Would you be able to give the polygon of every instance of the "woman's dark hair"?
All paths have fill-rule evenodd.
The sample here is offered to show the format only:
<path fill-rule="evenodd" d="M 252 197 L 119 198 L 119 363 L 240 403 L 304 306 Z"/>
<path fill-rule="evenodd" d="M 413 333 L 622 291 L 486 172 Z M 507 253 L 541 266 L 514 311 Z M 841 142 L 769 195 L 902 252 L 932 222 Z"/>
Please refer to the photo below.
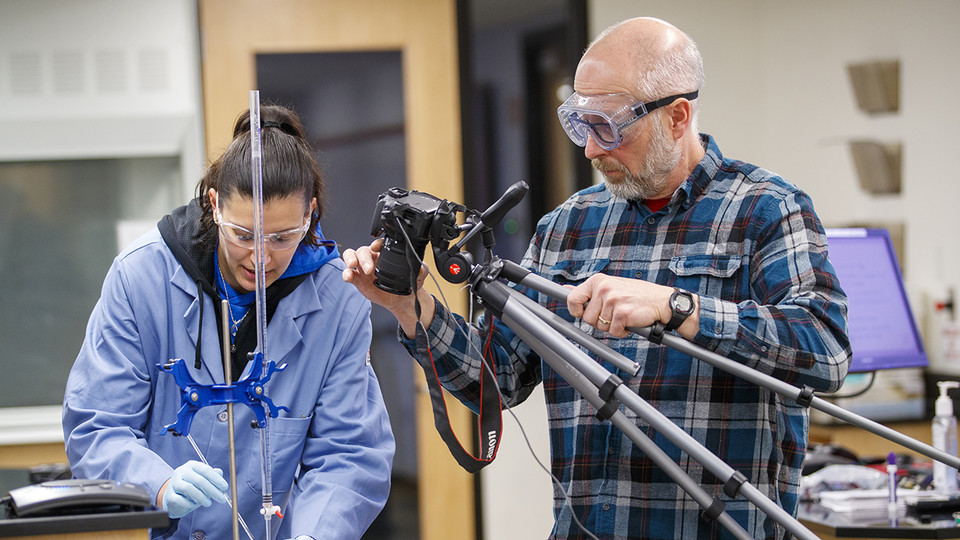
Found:
<path fill-rule="evenodd" d="M 302 243 L 313 246 L 319 245 L 316 230 L 317 222 L 322 215 L 324 183 L 324 178 L 305 134 L 304 129 L 295 111 L 273 104 L 260 107 L 263 193 L 264 204 L 273 200 L 294 196 L 302 197 L 306 205 L 314 197 L 317 201 L 317 205 L 311 216 L 310 227 Z M 220 200 L 228 200 L 236 194 L 251 198 L 253 194 L 251 163 L 250 119 L 248 110 L 239 115 L 235 123 L 232 141 L 224 153 L 210 165 L 198 184 L 196 198 L 203 212 L 200 221 L 201 241 L 208 245 L 214 245 L 217 234 L 217 228 L 213 215 L 213 209 L 207 194 L 210 188 L 216 189 Z"/>

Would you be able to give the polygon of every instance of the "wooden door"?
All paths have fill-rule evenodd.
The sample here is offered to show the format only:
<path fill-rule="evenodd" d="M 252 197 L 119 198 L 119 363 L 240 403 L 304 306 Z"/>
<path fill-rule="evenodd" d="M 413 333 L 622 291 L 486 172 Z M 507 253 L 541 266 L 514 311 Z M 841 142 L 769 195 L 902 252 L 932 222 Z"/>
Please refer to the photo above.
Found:
<path fill-rule="evenodd" d="M 407 187 L 460 203 L 463 197 L 456 0 L 293 0 L 273 1 L 251 0 L 199 0 L 205 130 L 208 156 L 218 156 L 229 143 L 233 121 L 249 104 L 249 91 L 256 88 L 256 54 L 394 50 L 402 53 Z M 420 535 L 423 540 L 474 539 L 476 530 L 473 477 L 458 467 L 434 429 L 428 393 L 423 389 L 416 396 L 418 450 Z M 470 414 L 463 408 L 451 408 L 451 419 L 466 448 L 473 447 Z M 454 286 L 445 287 L 443 292 L 455 311 L 466 312 L 466 299 Z M 370 216 L 376 201 L 369 201 L 369 206 L 356 211 Z M 397 358 L 419 372 L 412 359 Z"/>

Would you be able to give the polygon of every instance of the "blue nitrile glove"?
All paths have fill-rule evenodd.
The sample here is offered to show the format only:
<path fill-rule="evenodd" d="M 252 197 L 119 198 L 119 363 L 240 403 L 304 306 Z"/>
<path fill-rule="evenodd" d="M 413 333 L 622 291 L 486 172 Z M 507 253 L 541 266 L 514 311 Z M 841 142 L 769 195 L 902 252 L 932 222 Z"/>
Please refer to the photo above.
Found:
<path fill-rule="evenodd" d="M 228 501 L 225 491 L 229 487 L 220 469 L 215 469 L 199 461 L 191 460 L 176 468 L 163 495 L 162 508 L 174 519 L 181 517 L 201 506 L 210 506 L 213 501 L 224 503 Z"/>
<path fill-rule="evenodd" d="M 292 539 L 287 539 L 290 540 L 315 540 L 314 538 L 306 535 L 298 535 L 297 537 Z"/>

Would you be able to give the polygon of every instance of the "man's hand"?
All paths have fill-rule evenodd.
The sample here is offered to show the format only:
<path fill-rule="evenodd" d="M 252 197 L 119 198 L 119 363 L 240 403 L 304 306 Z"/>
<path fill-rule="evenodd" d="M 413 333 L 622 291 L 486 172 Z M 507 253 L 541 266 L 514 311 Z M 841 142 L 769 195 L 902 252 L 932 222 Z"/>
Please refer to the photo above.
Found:
<path fill-rule="evenodd" d="M 375 240 L 370 246 L 364 246 L 357 249 L 347 249 L 342 253 L 342 258 L 347 268 L 343 271 L 343 280 L 354 285 L 362 295 L 372 302 L 389 310 L 397 319 L 408 338 L 414 338 L 417 320 L 413 294 L 398 295 L 383 290 L 376 286 L 374 272 L 383 242 L 383 238 Z M 427 275 L 426 268 L 421 268 L 417 282 L 417 297 L 421 305 L 421 318 L 427 326 L 435 314 L 435 302 L 431 294 L 421 287 Z"/>
<path fill-rule="evenodd" d="M 647 327 L 659 321 L 665 324 L 670 321 L 672 313 L 669 306 L 669 301 L 673 288 L 637 279 L 631 279 L 600 274 L 595 274 L 569 292 L 567 299 L 567 307 L 572 316 L 581 318 L 589 324 L 616 337 L 625 337 L 630 333 L 626 327 Z M 679 334 L 688 339 L 692 339 L 699 326 L 699 297 L 694 295 L 695 308 L 693 312 L 677 330 Z"/>

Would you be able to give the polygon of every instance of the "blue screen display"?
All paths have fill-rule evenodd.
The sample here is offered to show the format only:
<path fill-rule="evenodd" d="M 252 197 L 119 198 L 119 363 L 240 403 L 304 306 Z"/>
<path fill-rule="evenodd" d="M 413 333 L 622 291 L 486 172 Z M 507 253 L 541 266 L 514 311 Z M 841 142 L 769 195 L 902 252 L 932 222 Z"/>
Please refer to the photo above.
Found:
<path fill-rule="evenodd" d="M 829 256 L 841 285 L 849 300 L 848 329 L 853 355 L 850 372 L 860 372 L 884 369 L 926 366 L 928 362 L 920 335 L 916 326 L 903 283 L 898 262 L 887 231 L 883 229 L 827 229 Z"/>

